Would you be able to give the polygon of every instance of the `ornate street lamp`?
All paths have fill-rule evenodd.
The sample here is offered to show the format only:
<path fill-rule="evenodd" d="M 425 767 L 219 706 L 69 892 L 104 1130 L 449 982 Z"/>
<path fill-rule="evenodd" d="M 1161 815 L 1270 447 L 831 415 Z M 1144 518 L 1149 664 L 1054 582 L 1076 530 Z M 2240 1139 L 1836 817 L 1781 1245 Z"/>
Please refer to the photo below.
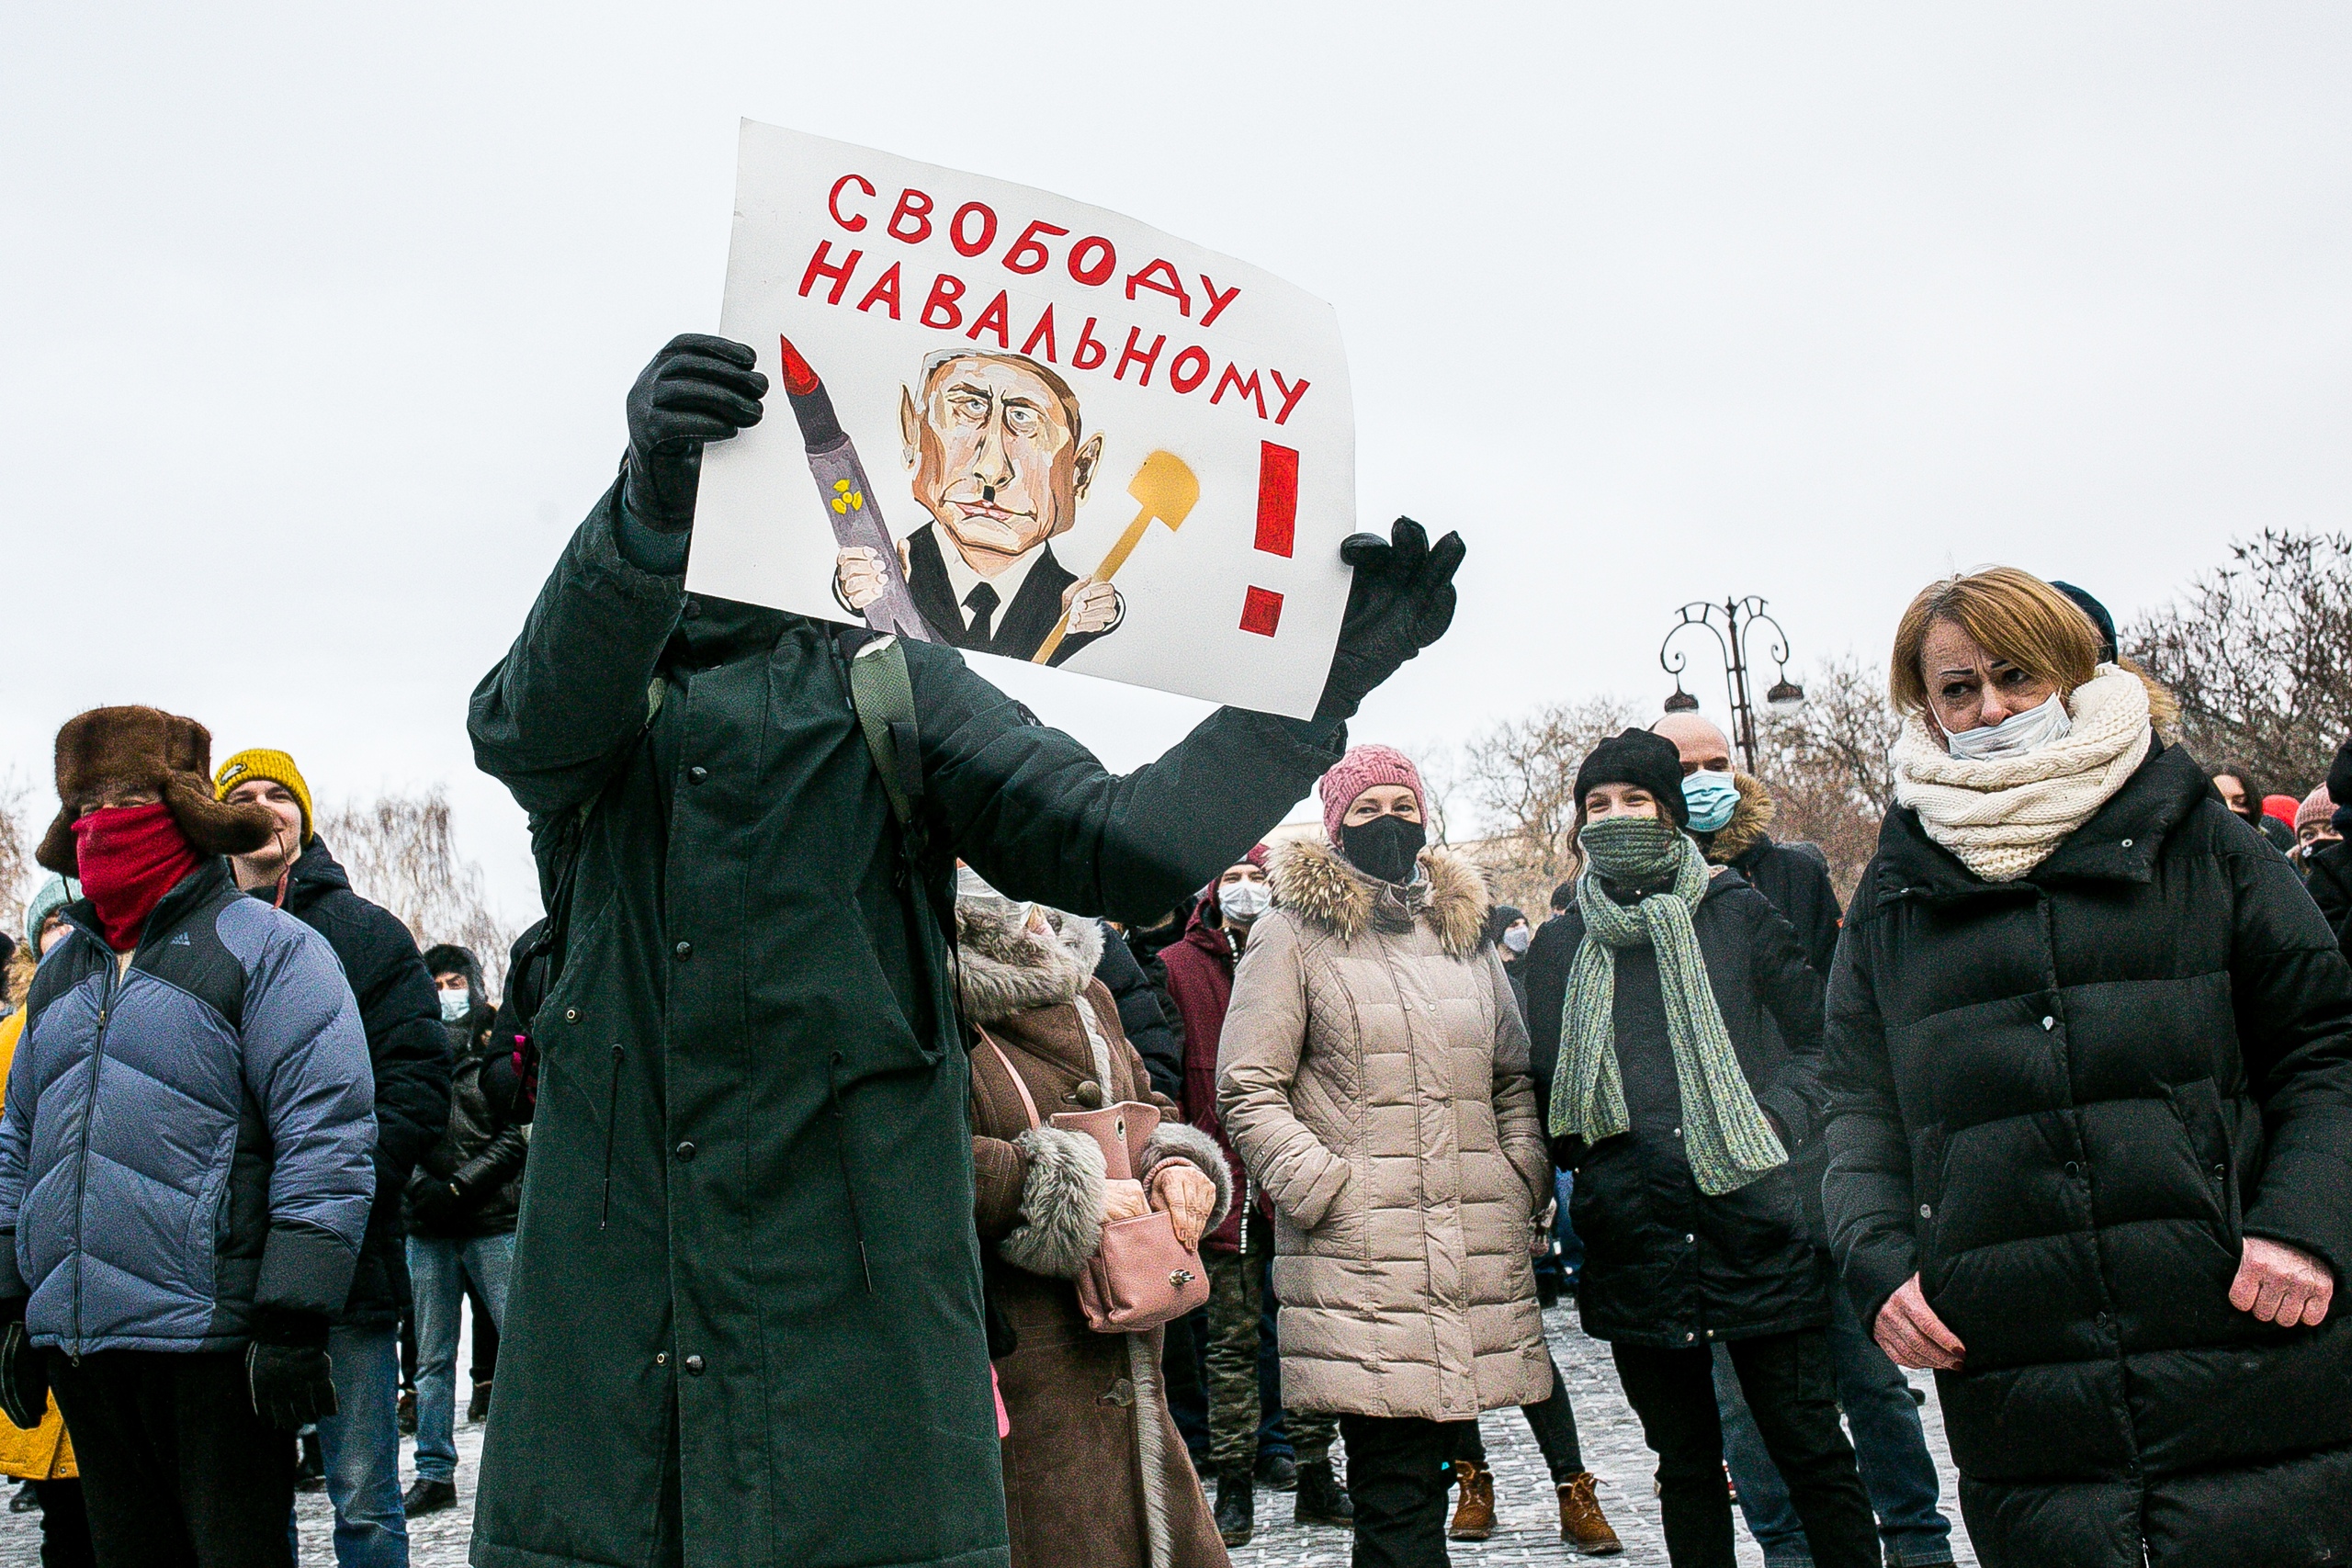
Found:
<path fill-rule="evenodd" d="M 1804 703 L 1804 689 L 1787 677 L 1787 636 L 1775 618 L 1766 612 L 1766 600 L 1752 595 L 1718 604 L 1702 601 L 1685 604 L 1660 647 L 1660 664 L 1675 680 L 1675 688 L 1663 705 L 1668 713 L 1696 711 L 1700 702 L 1683 688 L 1679 675 L 1688 668 L 1688 654 L 1673 647 L 1678 635 L 1696 626 L 1713 634 L 1723 659 L 1736 739 L 1750 774 L 1757 771 L 1756 723 L 1749 697 L 1748 674 L 1753 661 L 1748 645 L 1758 623 L 1770 626 L 1772 637 L 1767 656 L 1779 665 L 1779 679 L 1766 693 L 1766 703 L 1778 709 L 1792 709 Z"/>

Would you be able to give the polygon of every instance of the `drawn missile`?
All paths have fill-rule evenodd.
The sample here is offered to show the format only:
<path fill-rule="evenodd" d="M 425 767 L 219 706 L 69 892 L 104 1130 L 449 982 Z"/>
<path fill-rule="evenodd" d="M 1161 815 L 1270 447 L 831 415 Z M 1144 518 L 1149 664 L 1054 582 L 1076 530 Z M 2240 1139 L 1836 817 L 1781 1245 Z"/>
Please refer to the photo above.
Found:
<path fill-rule="evenodd" d="M 840 548 L 865 547 L 877 556 L 884 578 L 884 590 L 862 613 L 871 629 L 924 641 L 937 640 L 915 606 L 902 572 L 898 553 L 852 439 L 841 425 L 831 399 L 819 376 L 789 341 L 780 336 L 782 381 L 804 441 L 808 461 Z"/>

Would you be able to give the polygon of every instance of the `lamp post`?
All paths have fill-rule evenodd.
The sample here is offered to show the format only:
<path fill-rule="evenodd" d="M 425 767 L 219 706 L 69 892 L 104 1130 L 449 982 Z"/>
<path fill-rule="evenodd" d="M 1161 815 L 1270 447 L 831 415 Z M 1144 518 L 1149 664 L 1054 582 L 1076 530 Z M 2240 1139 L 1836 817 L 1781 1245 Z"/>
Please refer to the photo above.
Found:
<path fill-rule="evenodd" d="M 1753 662 L 1748 645 L 1758 622 L 1770 626 L 1772 637 L 1767 656 L 1779 665 L 1779 678 L 1765 694 L 1768 705 L 1785 710 L 1800 705 L 1805 697 L 1802 687 L 1787 678 L 1787 636 L 1775 618 L 1767 613 L 1765 599 L 1752 595 L 1716 603 L 1699 601 L 1680 606 L 1679 618 L 1660 645 L 1660 665 L 1675 679 L 1675 690 L 1664 702 L 1666 713 L 1696 711 L 1700 702 L 1684 689 L 1679 676 L 1688 667 L 1688 654 L 1674 648 L 1676 637 L 1692 626 L 1703 627 L 1714 637 L 1723 658 L 1736 739 L 1750 775 L 1757 772 L 1757 741 L 1755 717 L 1749 695 L 1748 675 Z"/>

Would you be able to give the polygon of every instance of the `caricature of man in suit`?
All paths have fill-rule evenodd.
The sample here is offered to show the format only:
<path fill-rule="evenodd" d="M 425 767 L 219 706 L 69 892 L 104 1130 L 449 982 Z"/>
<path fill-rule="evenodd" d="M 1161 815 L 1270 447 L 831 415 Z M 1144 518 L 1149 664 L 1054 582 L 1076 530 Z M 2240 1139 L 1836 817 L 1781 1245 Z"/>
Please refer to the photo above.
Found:
<path fill-rule="evenodd" d="M 913 602 L 939 639 L 962 648 L 1030 660 L 1067 610 L 1069 627 L 1050 662 L 1057 665 L 1119 626 L 1125 604 L 1110 583 L 1086 584 L 1058 562 L 1048 541 L 1072 527 L 1101 457 L 1102 436 L 1083 439 L 1078 400 L 1058 373 L 1031 359 L 1012 353 L 944 351 L 926 357 L 919 390 L 901 388 L 903 460 L 911 471 L 913 496 L 933 519 L 899 541 L 900 561 Z M 883 590 L 881 562 L 872 549 L 854 547 L 837 555 L 835 595 L 852 612 L 863 611 Z"/>

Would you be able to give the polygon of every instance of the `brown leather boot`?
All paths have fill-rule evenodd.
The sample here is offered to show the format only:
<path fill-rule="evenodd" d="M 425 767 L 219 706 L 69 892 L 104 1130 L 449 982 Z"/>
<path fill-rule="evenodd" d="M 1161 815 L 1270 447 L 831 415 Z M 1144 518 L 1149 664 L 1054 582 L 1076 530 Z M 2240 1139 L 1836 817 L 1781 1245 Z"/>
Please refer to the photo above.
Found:
<path fill-rule="evenodd" d="M 1595 1479 L 1589 1472 L 1579 1472 L 1556 1487 L 1561 1511 L 1561 1540 L 1585 1556 L 1606 1556 L 1621 1554 L 1623 1545 L 1604 1517 L 1595 1495 Z"/>
<path fill-rule="evenodd" d="M 1453 1475 L 1461 1490 L 1455 1512 L 1447 1531 L 1448 1539 L 1462 1540 L 1486 1540 L 1493 1532 L 1496 1522 L 1493 1497 L 1493 1473 L 1490 1468 L 1473 1461 L 1459 1460 L 1453 1461 Z"/>

